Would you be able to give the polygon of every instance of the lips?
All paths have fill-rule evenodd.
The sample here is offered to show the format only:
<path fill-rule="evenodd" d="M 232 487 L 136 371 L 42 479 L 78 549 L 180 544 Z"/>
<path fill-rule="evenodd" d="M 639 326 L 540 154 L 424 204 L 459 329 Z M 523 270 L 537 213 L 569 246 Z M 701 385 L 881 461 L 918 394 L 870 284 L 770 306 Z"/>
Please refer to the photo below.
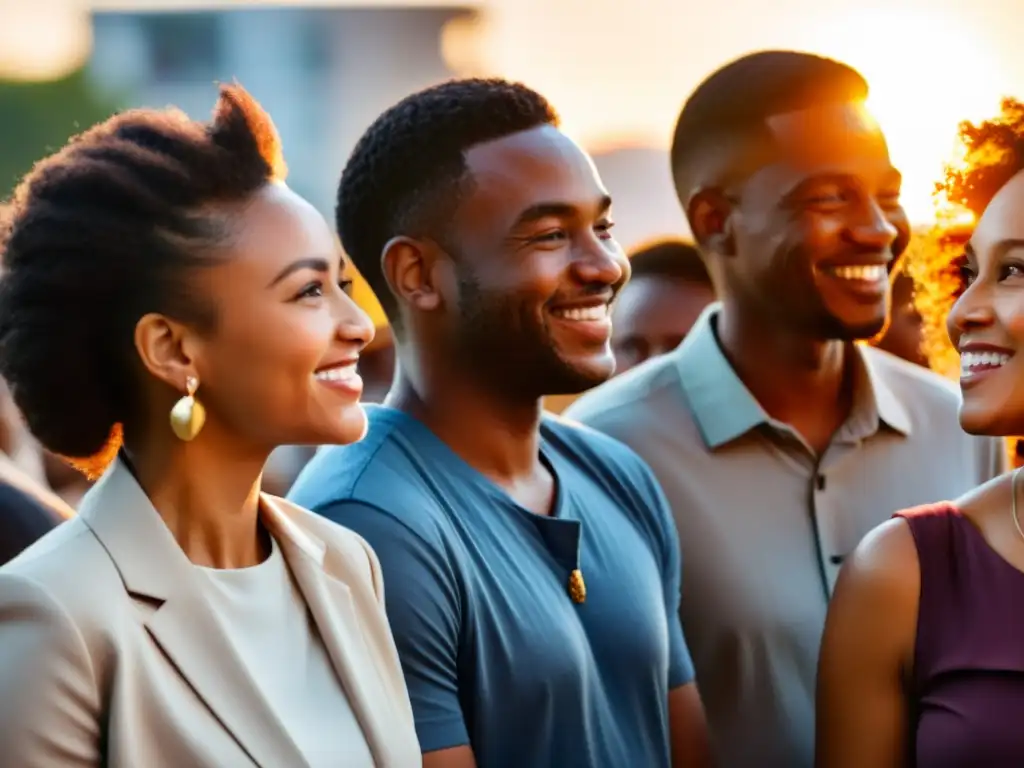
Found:
<path fill-rule="evenodd" d="M 606 302 L 597 305 L 589 306 L 555 308 L 551 310 L 552 314 L 561 319 L 579 322 L 592 322 L 603 321 L 609 317 L 609 306 Z"/>
<path fill-rule="evenodd" d="M 610 299 L 591 299 L 589 301 L 555 306 L 548 309 L 549 314 L 559 326 L 571 333 L 573 337 L 587 345 L 606 344 L 611 336 L 612 326 L 610 308 Z"/>
<path fill-rule="evenodd" d="M 960 350 L 961 380 L 969 380 L 983 374 L 997 370 L 1005 365 L 1013 356 L 1013 352 L 1003 348 L 983 346 L 966 346 Z"/>
<path fill-rule="evenodd" d="M 845 280 L 858 281 L 877 282 L 888 278 L 888 269 L 886 265 L 872 264 L 869 265 L 847 265 L 827 267 L 824 270 L 835 276 Z"/>
<path fill-rule="evenodd" d="M 325 382 L 342 381 L 356 376 L 357 365 L 357 361 L 336 364 L 322 368 L 316 371 L 314 375 L 317 380 Z"/>
<path fill-rule="evenodd" d="M 816 269 L 827 282 L 842 295 L 860 305 L 876 306 L 883 300 L 890 290 L 888 263 L 875 258 L 871 260 L 866 259 L 860 262 L 832 263 L 819 264 Z"/>
<path fill-rule="evenodd" d="M 320 367 L 314 373 L 314 377 L 319 384 L 327 388 L 343 394 L 348 398 L 353 398 L 357 400 L 362 393 L 363 387 L 363 381 L 357 371 L 358 358 L 349 358 Z"/>

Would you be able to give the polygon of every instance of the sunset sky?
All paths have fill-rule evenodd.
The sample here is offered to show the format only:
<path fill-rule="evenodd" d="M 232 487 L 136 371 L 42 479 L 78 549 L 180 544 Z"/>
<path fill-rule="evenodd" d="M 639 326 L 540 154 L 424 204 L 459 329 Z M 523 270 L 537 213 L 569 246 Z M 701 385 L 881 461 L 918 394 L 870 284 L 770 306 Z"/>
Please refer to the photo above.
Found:
<path fill-rule="evenodd" d="M 931 190 L 944 158 L 949 156 L 959 120 L 992 115 L 1002 94 L 1024 95 L 1024 50 L 1021 46 L 1020 0 L 893 0 L 878 4 L 837 0 L 721 0 L 701 4 L 671 0 L 510 0 L 484 3 L 493 9 L 473 53 L 488 69 L 522 79 L 546 93 L 559 108 L 569 129 L 594 150 L 637 141 L 666 147 L 681 103 L 703 76 L 721 64 L 748 51 L 773 47 L 788 47 L 832 55 L 856 66 L 866 75 L 872 87 L 871 107 L 887 132 L 893 157 L 905 176 L 905 205 L 916 222 L 931 219 Z"/>
<path fill-rule="evenodd" d="M 871 107 L 889 135 L 892 155 L 905 176 L 905 204 L 916 222 L 931 219 L 931 188 L 949 154 L 958 121 L 993 114 L 1002 94 L 1024 95 L 1024 50 L 1021 46 L 1020 0 L 889 0 L 885 2 L 855 2 L 848 0 L 717 0 L 709 4 L 675 0 L 475 0 L 440 2 L 425 0 L 335 2 L 328 0 L 35 0 L 0 0 L 0 16 L 11 22 L 15 14 L 47 17 L 41 34 L 17 34 L 13 40 L 0 39 L 0 58 L 46 54 L 40 40 L 71 49 L 89 42 L 76 33 L 72 18 L 57 12 L 60 7 L 183 9 L 295 5 L 378 6 L 442 5 L 480 8 L 482 21 L 476 25 L 456 24 L 442 40 L 448 61 L 462 74 L 499 74 L 524 81 L 545 93 L 558 106 L 568 129 L 594 152 L 633 144 L 665 149 L 680 104 L 703 76 L 725 62 L 751 50 L 781 46 L 818 52 L 845 60 L 863 70 L 872 86 Z"/>

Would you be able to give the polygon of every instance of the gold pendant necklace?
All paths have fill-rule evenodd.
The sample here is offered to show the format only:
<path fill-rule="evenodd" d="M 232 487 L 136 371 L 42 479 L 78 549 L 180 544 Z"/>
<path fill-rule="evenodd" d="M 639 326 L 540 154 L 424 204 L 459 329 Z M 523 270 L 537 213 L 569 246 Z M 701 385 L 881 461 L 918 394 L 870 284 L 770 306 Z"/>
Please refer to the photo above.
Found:
<path fill-rule="evenodd" d="M 568 582 L 568 592 L 573 602 L 579 604 L 585 603 L 586 597 L 586 587 L 581 570 L 577 569 L 573 570 L 570 574 Z"/>

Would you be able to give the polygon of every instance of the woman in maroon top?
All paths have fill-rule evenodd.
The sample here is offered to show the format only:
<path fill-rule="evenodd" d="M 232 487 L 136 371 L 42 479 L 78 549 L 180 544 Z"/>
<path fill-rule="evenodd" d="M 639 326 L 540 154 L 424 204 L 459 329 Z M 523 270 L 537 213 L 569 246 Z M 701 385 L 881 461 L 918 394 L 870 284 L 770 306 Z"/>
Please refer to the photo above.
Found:
<path fill-rule="evenodd" d="M 844 567 L 836 587 L 823 638 L 818 679 L 817 765 L 821 768 L 959 768 L 1024 766 L 1024 475 L 999 476 L 956 501 L 905 511 L 867 536 Z M 970 208 L 979 218 L 962 258 L 950 266 L 960 274 L 958 295 L 947 322 L 950 338 L 961 354 L 962 426 L 969 434 L 1024 435 L 1024 105 L 1009 100 L 996 120 L 961 130 L 968 153 L 968 166 L 947 173 L 946 190 L 952 200 Z"/>

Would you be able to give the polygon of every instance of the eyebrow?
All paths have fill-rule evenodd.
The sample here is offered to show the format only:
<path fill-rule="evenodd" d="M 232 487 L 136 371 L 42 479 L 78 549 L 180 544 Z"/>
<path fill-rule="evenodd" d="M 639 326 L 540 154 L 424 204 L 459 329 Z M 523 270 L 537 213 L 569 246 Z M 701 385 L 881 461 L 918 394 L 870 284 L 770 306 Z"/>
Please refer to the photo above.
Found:
<path fill-rule="evenodd" d="M 304 269 L 308 269 L 323 273 L 329 272 L 330 266 L 327 259 L 320 257 L 305 257 L 297 260 L 291 263 L 281 270 L 267 286 L 269 288 L 273 287 L 295 272 Z"/>
<path fill-rule="evenodd" d="M 1018 238 L 1006 238 L 995 243 L 991 249 L 994 257 L 997 258 L 1004 256 L 1008 251 L 1019 249 L 1024 249 L 1024 239 Z M 964 250 L 965 254 L 971 257 L 976 257 L 976 251 L 969 241 L 965 246 Z"/>
<path fill-rule="evenodd" d="M 563 202 L 543 202 L 528 207 L 518 215 L 513 225 L 515 227 L 534 222 L 544 218 L 566 218 L 576 215 L 581 210 L 579 206 Z M 598 199 L 597 207 L 599 215 L 607 212 L 612 204 L 612 198 L 607 194 Z"/>
<path fill-rule="evenodd" d="M 843 173 L 824 173 L 801 179 L 783 198 L 783 202 L 791 202 L 794 198 L 798 197 L 812 187 L 819 184 L 836 183 L 851 183 L 862 184 L 861 179 L 853 174 Z M 902 175 L 897 169 L 891 169 L 888 173 L 884 183 L 902 185 L 903 180 Z"/>

